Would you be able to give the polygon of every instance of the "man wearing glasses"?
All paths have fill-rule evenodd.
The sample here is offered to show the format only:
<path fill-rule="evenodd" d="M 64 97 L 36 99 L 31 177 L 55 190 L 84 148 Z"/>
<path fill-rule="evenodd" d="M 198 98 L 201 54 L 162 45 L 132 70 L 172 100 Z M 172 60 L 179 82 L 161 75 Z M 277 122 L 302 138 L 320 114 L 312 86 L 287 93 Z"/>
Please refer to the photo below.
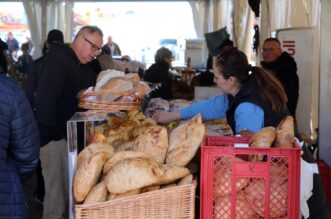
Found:
<path fill-rule="evenodd" d="M 44 145 L 40 150 L 40 157 L 43 175 L 45 180 L 45 192 L 43 218 L 51 219 L 56 218 L 68 218 L 68 190 L 69 192 L 68 173 L 66 123 L 72 117 L 75 112 L 80 111 L 78 107 L 77 93 L 82 90 L 94 85 L 96 81 L 96 75 L 88 63 L 95 59 L 102 52 L 101 47 L 103 43 L 103 33 L 97 26 L 84 26 L 78 32 L 70 46 L 64 44 L 54 49 L 44 58 L 43 65 L 40 71 L 40 76 L 36 93 L 35 105 L 36 109 L 36 116 L 40 134 L 41 145 Z"/>
<path fill-rule="evenodd" d="M 297 73 L 297 66 L 295 60 L 286 52 L 281 50 L 281 45 L 280 41 L 276 38 L 269 38 L 264 41 L 262 51 L 262 56 L 263 60 L 261 63 L 262 67 L 266 69 L 271 71 L 279 80 L 283 86 L 286 93 L 288 99 L 287 106 L 292 116 L 295 118 L 295 113 L 298 101 L 299 93 L 299 79 Z"/>

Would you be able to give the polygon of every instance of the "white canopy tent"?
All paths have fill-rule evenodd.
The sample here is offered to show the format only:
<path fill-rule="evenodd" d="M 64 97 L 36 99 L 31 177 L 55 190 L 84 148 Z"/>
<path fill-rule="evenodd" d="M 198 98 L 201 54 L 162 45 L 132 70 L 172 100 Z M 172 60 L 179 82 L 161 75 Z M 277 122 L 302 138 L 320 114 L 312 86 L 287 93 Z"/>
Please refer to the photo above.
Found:
<path fill-rule="evenodd" d="M 331 80 L 330 63 L 331 46 L 327 40 L 330 39 L 331 31 L 331 27 L 328 21 L 330 16 L 331 4 L 328 0 L 265 0 L 261 1 L 261 17 L 255 20 L 253 11 L 249 7 L 248 1 L 224 0 L 188 0 L 192 8 L 196 31 L 198 37 L 203 37 L 205 33 L 214 31 L 226 26 L 231 38 L 239 49 L 245 51 L 249 58 L 256 58 L 256 63 L 259 63 L 260 57 L 254 57 L 252 50 L 253 35 L 251 30 L 254 22 L 260 25 L 260 46 L 264 39 L 271 36 L 271 33 L 286 28 L 312 28 L 313 32 L 313 42 L 312 51 L 305 51 L 312 54 L 312 61 L 311 72 L 302 71 L 298 72 L 300 79 L 300 94 L 305 94 L 300 96 L 298 110 L 298 121 L 306 121 L 303 123 L 299 123 L 299 131 L 304 130 L 305 134 L 312 138 L 316 136 L 315 129 L 319 127 L 319 154 L 321 159 L 324 159 L 331 166 L 331 135 L 328 135 L 328 130 L 331 130 L 331 117 L 327 116 L 331 112 L 330 85 Z M 48 31 L 55 28 L 62 30 L 65 35 L 65 41 L 70 42 L 72 38 L 72 24 L 74 0 L 22 0 L 28 17 L 31 36 L 36 45 L 42 45 Z M 34 51 L 41 51 L 38 48 Z M 34 54 L 37 57 L 41 54 Z"/>

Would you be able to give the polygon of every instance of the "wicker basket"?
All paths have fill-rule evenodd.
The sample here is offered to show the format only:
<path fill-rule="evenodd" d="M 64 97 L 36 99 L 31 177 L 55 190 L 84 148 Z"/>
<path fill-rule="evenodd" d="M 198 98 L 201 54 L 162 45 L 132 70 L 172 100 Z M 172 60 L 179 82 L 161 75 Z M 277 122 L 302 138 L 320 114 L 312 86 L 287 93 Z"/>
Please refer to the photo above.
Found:
<path fill-rule="evenodd" d="M 105 90 L 100 90 L 96 91 L 80 92 L 78 95 L 79 103 L 79 107 L 84 109 L 97 110 L 107 110 L 115 112 L 117 111 L 124 110 L 130 110 L 139 109 L 141 105 L 142 101 L 142 98 L 127 91 Z M 121 96 L 130 96 L 133 100 L 129 102 L 121 102 L 113 101 L 109 102 L 105 101 L 101 101 L 96 98 L 99 95 L 103 95 L 106 94 L 115 94 Z"/>
<path fill-rule="evenodd" d="M 177 219 L 182 218 L 193 219 L 195 215 L 194 213 L 195 205 L 195 196 L 196 182 L 193 183 L 159 190 L 116 199 L 109 201 L 100 203 L 77 205 L 75 207 L 75 218 L 78 219 L 129 219 L 133 218 L 138 219 Z"/>

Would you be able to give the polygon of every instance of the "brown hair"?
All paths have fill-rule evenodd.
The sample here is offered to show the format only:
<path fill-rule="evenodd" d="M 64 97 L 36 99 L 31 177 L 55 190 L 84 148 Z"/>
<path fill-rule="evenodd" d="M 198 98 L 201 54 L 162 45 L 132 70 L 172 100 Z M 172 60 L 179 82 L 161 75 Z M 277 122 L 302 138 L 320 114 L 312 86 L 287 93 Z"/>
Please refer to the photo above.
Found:
<path fill-rule="evenodd" d="M 261 97 L 264 104 L 269 105 L 275 113 L 279 113 L 283 111 L 286 105 L 287 97 L 285 92 L 279 80 L 274 77 L 271 73 L 262 68 L 249 65 L 248 60 L 245 54 L 241 51 L 236 49 L 231 49 L 233 50 L 225 51 L 216 57 L 216 66 L 220 71 L 224 78 L 227 79 L 231 76 L 236 78 L 241 85 L 250 77 L 256 81 L 258 91 Z"/>

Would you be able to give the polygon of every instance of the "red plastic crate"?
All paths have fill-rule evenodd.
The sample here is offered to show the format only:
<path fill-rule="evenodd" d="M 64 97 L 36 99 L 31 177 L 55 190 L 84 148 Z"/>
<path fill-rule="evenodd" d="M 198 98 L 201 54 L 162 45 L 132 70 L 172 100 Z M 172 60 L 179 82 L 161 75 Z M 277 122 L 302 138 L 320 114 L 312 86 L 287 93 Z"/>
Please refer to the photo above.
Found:
<path fill-rule="evenodd" d="M 298 146 L 290 149 L 268 148 L 270 149 L 252 148 L 240 148 L 234 147 L 234 143 L 248 143 L 249 138 L 237 137 L 228 137 L 210 136 L 205 139 L 204 145 L 201 150 L 201 206 L 201 219 L 248 218 L 274 218 L 291 219 L 300 217 L 300 164 L 301 150 Z M 249 161 L 250 156 L 262 156 L 263 161 L 255 162 Z"/>

